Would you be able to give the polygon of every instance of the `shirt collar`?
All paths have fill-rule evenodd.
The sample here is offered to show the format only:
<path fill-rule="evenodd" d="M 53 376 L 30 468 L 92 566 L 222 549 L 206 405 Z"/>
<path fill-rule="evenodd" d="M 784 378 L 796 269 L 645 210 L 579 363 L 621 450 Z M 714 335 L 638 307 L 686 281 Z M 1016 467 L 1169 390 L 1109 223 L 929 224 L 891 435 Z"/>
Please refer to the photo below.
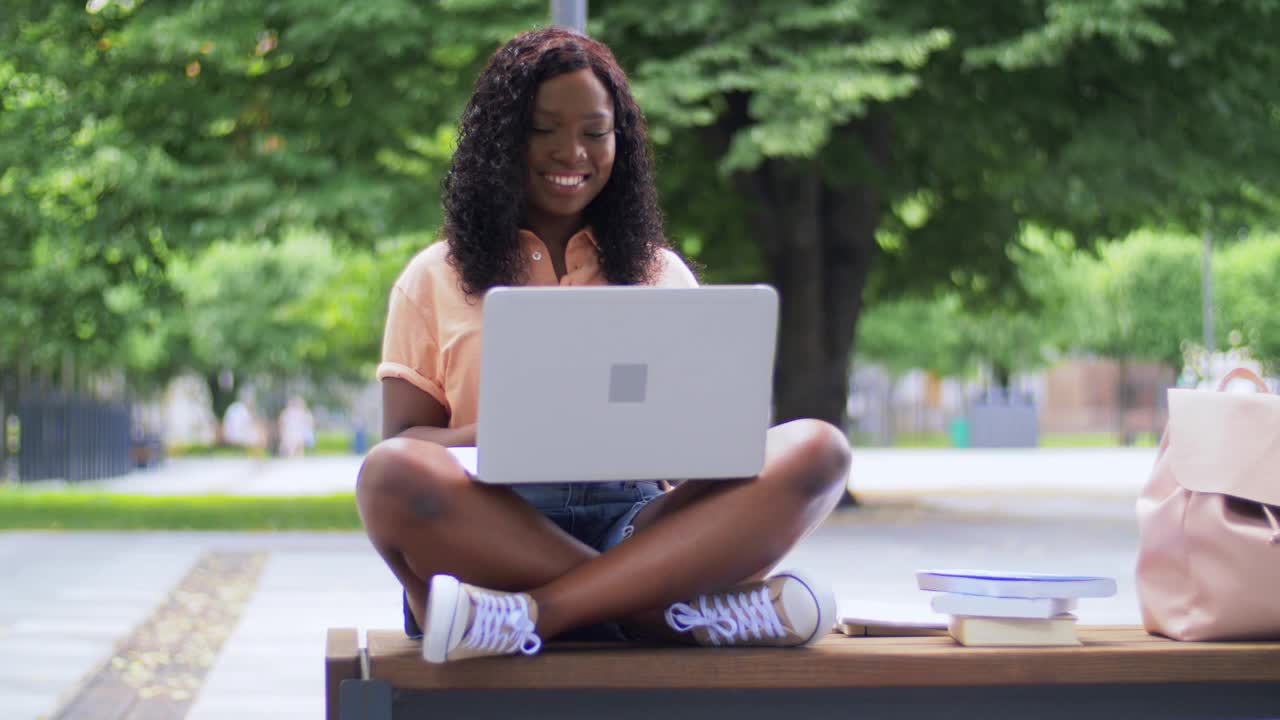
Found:
<path fill-rule="evenodd" d="M 566 245 L 566 255 L 577 245 L 585 244 L 591 248 L 598 250 L 598 244 L 590 226 L 585 226 L 570 237 Z M 533 232 L 527 229 L 521 228 L 518 232 L 518 237 L 522 244 L 527 247 L 531 245 L 545 249 L 545 242 Z"/>
<path fill-rule="evenodd" d="M 530 265 L 530 273 L 527 279 L 527 284 L 536 286 L 605 284 L 600 273 L 598 246 L 590 228 L 583 228 L 571 236 L 566 244 L 564 259 L 565 263 L 565 276 L 557 278 L 548 256 L 549 252 L 544 242 L 535 233 L 521 228 L 518 235 L 522 250 Z"/>

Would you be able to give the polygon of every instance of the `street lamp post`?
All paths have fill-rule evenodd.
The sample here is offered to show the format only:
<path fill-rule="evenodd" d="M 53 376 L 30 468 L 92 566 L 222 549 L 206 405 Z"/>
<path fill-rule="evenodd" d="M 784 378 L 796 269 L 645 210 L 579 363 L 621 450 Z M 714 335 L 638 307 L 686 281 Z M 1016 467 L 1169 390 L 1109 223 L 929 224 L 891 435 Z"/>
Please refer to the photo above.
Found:
<path fill-rule="evenodd" d="M 1211 382 L 1212 368 L 1212 357 L 1215 345 L 1214 311 L 1213 292 L 1212 263 L 1213 237 L 1211 228 L 1213 221 L 1213 209 L 1211 205 L 1206 209 L 1203 233 L 1202 260 L 1202 317 L 1205 353 L 1203 372 L 1206 380 Z"/>
<path fill-rule="evenodd" d="M 585 35 L 585 29 L 587 13 L 586 0 L 550 0 L 551 25 L 569 28 Z"/>

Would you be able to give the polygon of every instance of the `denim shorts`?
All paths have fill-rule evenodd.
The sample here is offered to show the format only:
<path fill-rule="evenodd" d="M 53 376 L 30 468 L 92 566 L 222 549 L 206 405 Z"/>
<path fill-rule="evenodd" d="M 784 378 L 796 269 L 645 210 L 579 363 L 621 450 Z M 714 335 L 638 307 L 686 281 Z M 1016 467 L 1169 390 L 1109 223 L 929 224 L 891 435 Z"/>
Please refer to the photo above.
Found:
<path fill-rule="evenodd" d="M 603 554 L 632 535 L 634 518 L 651 501 L 663 493 L 657 481 L 537 484 L 512 486 L 512 490 L 564 531 Z M 605 623 L 564 633 L 557 639 L 591 641 L 613 641 L 625 639 L 616 623 Z M 402 598 L 405 633 L 412 639 L 422 638 L 422 632 L 408 608 L 406 594 Z"/>

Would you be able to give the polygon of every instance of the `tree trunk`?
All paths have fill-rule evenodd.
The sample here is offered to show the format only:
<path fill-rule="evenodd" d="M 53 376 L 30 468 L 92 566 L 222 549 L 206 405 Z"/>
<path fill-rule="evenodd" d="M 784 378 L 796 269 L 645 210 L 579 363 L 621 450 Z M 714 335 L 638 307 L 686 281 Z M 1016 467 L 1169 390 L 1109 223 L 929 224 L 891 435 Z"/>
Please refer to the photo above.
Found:
<path fill-rule="evenodd" d="M 868 172 L 856 182 L 837 182 L 823 165 L 824 154 L 811 158 L 769 158 L 750 171 L 736 173 L 733 180 L 752 211 L 751 224 L 767 266 L 768 279 L 780 295 L 780 316 L 774 386 L 774 421 L 778 423 L 800 418 L 820 418 L 847 432 L 847 402 L 856 323 L 862 307 L 862 294 L 878 247 L 875 236 L 885 201 L 879 182 L 889 164 L 893 125 L 887 112 L 875 110 L 863 118 L 832 131 L 843 139 L 853 139 L 862 153 Z M 727 94 L 727 107 L 717 123 L 707 129 L 707 140 L 719 146 L 721 156 L 727 150 L 735 134 L 752 126 L 748 93 Z"/>
<path fill-rule="evenodd" d="M 896 438 L 896 426 L 897 416 L 895 407 L 895 396 L 898 379 L 896 375 L 889 375 L 884 401 L 883 422 L 884 426 L 881 440 L 884 447 L 892 447 Z"/>
<path fill-rule="evenodd" d="M 280 445 L 280 429 L 278 419 L 287 402 L 287 394 L 285 385 L 274 380 L 269 382 L 266 388 L 263 412 L 263 420 L 266 426 L 265 439 L 268 454 L 276 454 Z"/>
<path fill-rule="evenodd" d="M 736 179 L 754 209 L 753 226 L 768 267 L 768 278 L 780 295 L 780 317 L 774 385 L 774 420 L 779 423 L 800 418 L 814 418 L 826 421 L 847 432 L 849 377 L 857 321 L 862 305 L 862 295 L 877 246 L 874 235 L 882 212 L 882 194 L 871 182 L 850 186 L 835 185 L 825 174 L 819 158 L 807 159 L 767 159 L 751 172 L 739 174 Z M 872 166 L 884 167 L 888 160 L 890 129 L 888 117 L 875 114 L 840 132 L 857 132 Z M 857 505 L 855 497 L 849 494 L 842 496 L 841 505 Z"/>
<path fill-rule="evenodd" d="M 1012 399 L 1011 386 L 1011 380 L 1012 372 L 1009 367 L 1000 363 L 994 363 L 992 367 L 992 373 L 995 384 L 1001 391 L 1006 399 Z"/>
<path fill-rule="evenodd" d="M 871 182 L 841 187 L 825 177 L 819 158 L 808 159 L 768 159 L 750 173 L 741 173 L 736 178 L 754 207 L 753 226 L 768 266 L 769 280 L 780 294 L 781 303 L 775 388 L 775 421 L 782 422 L 799 418 L 818 418 L 847 430 L 846 413 L 850 365 L 858 316 L 862 307 L 862 294 L 877 247 L 874 235 L 883 209 L 883 194 Z M 887 115 L 877 113 L 836 131 L 856 133 L 873 167 L 887 166 L 891 126 Z"/>
<path fill-rule="evenodd" d="M 17 414 L 15 381 L 11 369 L 6 366 L 0 366 L 0 485 L 14 479 L 9 477 L 10 456 L 17 448 L 10 448 L 8 428 L 9 416 Z"/>
<path fill-rule="evenodd" d="M 1117 409 L 1116 422 L 1118 440 L 1120 445 L 1127 447 L 1133 445 L 1133 441 L 1128 422 L 1129 394 L 1129 362 L 1122 357 L 1118 362 L 1118 383 L 1116 402 Z"/>
<path fill-rule="evenodd" d="M 212 410 L 215 417 L 216 436 L 215 444 L 221 445 L 224 441 L 223 435 L 222 422 L 227 410 L 236 399 L 237 381 L 233 379 L 231 387 L 224 389 L 221 384 L 218 373 L 207 373 L 204 378 L 210 395 Z"/>

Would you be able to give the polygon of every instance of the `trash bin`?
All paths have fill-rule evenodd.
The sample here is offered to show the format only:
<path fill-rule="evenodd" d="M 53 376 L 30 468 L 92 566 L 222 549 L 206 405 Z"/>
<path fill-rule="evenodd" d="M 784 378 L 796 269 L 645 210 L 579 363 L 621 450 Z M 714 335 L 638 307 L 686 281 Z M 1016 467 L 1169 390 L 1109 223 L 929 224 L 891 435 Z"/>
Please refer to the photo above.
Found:
<path fill-rule="evenodd" d="M 353 442 L 353 452 L 357 455 L 362 455 L 366 453 L 368 440 L 365 428 L 357 428 L 354 433 Z"/>
<path fill-rule="evenodd" d="M 1036 406 L 1030 398 L 1022 396 L 1005 396 L 1001 391 L 970 403 L 968 418 L 970 424 L 968 436 L 969 446 L 977 448 L 1021 448 L 1038 446 L 1038 416 Z"/>
<path fill-rule="evenodd" d="M 953 448 L 966 448 L 970 446 L 969 431 L 969 422 L 966 417 L 960 416 L 951 420 L 948 426 L 948 430 Z"/>

